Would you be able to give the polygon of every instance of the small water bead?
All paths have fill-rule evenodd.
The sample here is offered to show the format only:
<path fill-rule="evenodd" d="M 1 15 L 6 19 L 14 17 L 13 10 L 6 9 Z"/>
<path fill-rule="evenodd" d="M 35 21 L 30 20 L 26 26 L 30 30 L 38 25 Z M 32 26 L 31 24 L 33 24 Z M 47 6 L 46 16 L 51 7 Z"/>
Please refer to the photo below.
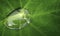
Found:
<path fill-rule="evenodd" d="M 21 29 L 25 27 L 26 25 L 30 23 L 30 19 L 29 16 L 30 18 L 29 14 L 30 15 L 28 11 L 29 10 L 23 9 L 19 9 L 14 11 L 12 11 L 14 12 L 10 14 L 6 20 L 7 20 L 7 23 L 5 25 L 8 27 L 6 28 L 13 29 Z"/>

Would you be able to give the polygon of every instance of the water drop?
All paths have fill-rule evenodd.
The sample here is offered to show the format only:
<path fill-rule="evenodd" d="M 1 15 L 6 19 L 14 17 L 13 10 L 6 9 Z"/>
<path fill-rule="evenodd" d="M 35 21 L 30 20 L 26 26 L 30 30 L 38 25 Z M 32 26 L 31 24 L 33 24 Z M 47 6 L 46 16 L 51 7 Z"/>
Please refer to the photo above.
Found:
<path fill-rule="evenodd" d="M 6 20 L 7 20 L 6 24 L 4 24 L 8 27 L 6 28 L 13 29 L 21 29 L 25 27 L 26 26 L 28 26 L 26 25 L 30 23 L 30 19 L 29 16 L 30 18 L 29 14 L 30 15 L 28 11 L 29 10 L 23 9 L 16 9 L 18 10 L 14 10 L 13 13 L 10 14 Z"/>

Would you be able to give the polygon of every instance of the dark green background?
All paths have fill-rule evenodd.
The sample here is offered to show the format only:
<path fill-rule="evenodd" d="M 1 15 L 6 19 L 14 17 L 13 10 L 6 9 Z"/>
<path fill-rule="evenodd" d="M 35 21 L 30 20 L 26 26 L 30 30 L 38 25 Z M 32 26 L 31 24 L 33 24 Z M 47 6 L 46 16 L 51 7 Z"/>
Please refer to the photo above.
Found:
<path fill-rule="evenodd" d="M 60 0 L 0 0 L 0 36 L 60 36 Z M 30 14 L 30 17 L 31 21 L 30 19 L 31 23 L 24 28 L 20 30 L 11 30 L 7 28 L 6 27 L 4 24 L 4 18 L 13 10 L 17 8 L 19 7 L 28 9 Z"/>

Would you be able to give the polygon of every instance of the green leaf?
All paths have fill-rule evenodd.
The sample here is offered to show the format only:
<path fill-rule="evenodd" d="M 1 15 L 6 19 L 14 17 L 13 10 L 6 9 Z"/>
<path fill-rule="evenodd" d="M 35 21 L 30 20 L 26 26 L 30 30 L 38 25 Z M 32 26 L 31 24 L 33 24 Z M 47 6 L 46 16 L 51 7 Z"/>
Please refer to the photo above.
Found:
<path fill-rule="evenodd" d="M 60 0 L 0 0 L 0 36 L 60 36 Z M 12 11 L 17 8 L 19 7 L 24 8 L 28 10 L 30 14 L 30 20 L 31 18 L 30 23 L 29 25 L 28 25 L 24 28 L 20 30 L 12 30 L 7 28 L 4 24 L 7 24 L 3 22 L 5 22 L 4 19 L 4 17 L 5 19 L 7 15 Z"/>

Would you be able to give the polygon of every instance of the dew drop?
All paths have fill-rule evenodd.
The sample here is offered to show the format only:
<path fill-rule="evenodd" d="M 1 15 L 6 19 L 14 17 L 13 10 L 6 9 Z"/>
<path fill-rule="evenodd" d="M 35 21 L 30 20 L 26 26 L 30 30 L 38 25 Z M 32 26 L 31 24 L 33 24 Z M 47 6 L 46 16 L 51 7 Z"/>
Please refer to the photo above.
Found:
<path fill-rule="evenodd" d="M 4 24 L 8 27 L 6 28 L 13 29 L 21 29 L 28 25 L 30 23 L 30 19 L 29 16 L 30 18 L 29 14 L 30 15 L 28 11 L 29 10 L 23 9 L 16 9 L 18 10 L 14 10 L 13 13 L 10 14 L 6 20 L 7 20 L 6 24 Z"/>

